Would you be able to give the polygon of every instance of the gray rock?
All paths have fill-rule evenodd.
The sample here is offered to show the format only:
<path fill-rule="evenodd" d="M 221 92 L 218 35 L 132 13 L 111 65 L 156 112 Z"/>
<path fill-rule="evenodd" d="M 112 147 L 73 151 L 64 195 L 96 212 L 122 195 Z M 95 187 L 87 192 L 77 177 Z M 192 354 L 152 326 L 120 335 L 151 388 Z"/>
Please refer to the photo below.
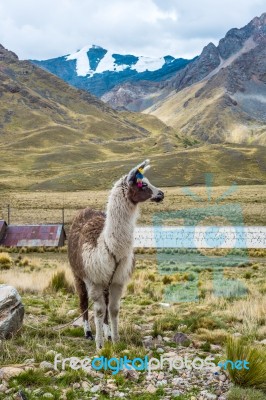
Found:
<path fill-rule="evenodd" d="M 0 369 L 0 379 L 3 380 L 8 381 L 9 379 L 14 377 L 20 374 L 24 371 L 22 368 L 6 366 Z"/>
<path fill-rule="evenodd" d="M 81 387 L 80 383 L 76 382 L 73 384 L 73 389 L 75 390 L 80 388 Z"/>
<path fill-rule="evenodd" d="M 184 379 L 180 377 L 175 377 L 177 378 L 173 378 L 172 383 L 174 385 L 183 385 L 184 383 Z"/>
<path fill-rule="evenodd" d="M 167 381 L 168 380 L 164 379 L 160 381 L 157 381 L 156 385 L 158 386 L 162 386 L 167 385 Z"/>
<path fill-rule="evenodd" d="M 8 388 L 7 384 L 5 383 L 1 384 L 0 385 L 0 393 L 4 393 Z"/>
<path fill-rule="evenodd" d="M 144 337 L 143 344 L 145 348 L 149 348 L 153 347 L 154 344 L 153 343 L 152 337 Z"/>
<path fill-rule="evenodd" d="M 181 392 L 178 390 L 174 390 L 173 389 L 172 394 L 174 397 L 181 396 Z"/>
<path fill-rule="evenodd" d="M 150 384 L 149 384 L 146 389 L 146 392 L 151 393 L 152 393 L 152 394 L 156 392 L 156 389 L 154 385 Z"/>
<path fill-rule="evenodd" d="M 164 349 L 159 347 L 157 349 L 158 354 L 159 353 L 164 353 Z"/>
<path fill-rule="evenodd" d="M 44 393 L 43 396 L 45 398 L 49 398 L 53 399 L 54 398 L 53 394 L 46 392 L 48 393 Z"/>
<path fill-rule="evenodd" d="M 123 373 L 125 377 L 126 378 L 130 380 L 137 380 L 139 376 L 138 372 L 136 370 L 132 369 L 128 369 L 124 368 L 123 371 Z"/>
<path fill-rule="evenodd" d="M 82 389 L 86 392 L 88 392 L 90 388 L 90 386 L 88 382 L 84 381 L 83 381 L 81 385 Z"/>
<path fill-rule="evenodd" d="M 189 337 L 185 334 L 181 332 L 178 332 L 174 335 L 173 340 L 174 342 L 181 345 L 186 345 L 184 344 L 190 343 L 190 341 Z"/>
<path fill-rule="evenodd" d="M 206 399 L 211 400 L 216 400 L 217 398 L 218 397 L 214 394 L 208 393 L 205 394 Z"/>
<path fill-rule="evenodd" d="M 51 363 L 46 361 L 44 361 L 40 363 L 40 368 L 44 369 L 48 369 L 49 370 L 54 369 L 54 364 Z"/>
<path fill-rule="evenodd" d="M 26 359 L 24 362 L 24 364 L 30 365 L 35 363 L 35 359 L 33 358 L 31 359 Z"/>
<path fill-rule="evenodd" d="M 96 385 L 91 388 L 91 392 L 94 393 L 98 392 L 100 389 L 100 385 Z"/>
<path fill-rule="evenodd" d="M 23 322 L 24 312 L 24 307 L 21 301 L 21 298 L 15 288 L 11 286 L 3 284 L 4 285 L 0 285 L 0 338 L 5 339 L 11 338 L 21 327 Z"/>
<path fill-rule="evenodd" d="M 225 382 L 227 378 L 224 374 L 221 374 L 219 377 L 220 381 Z"/>

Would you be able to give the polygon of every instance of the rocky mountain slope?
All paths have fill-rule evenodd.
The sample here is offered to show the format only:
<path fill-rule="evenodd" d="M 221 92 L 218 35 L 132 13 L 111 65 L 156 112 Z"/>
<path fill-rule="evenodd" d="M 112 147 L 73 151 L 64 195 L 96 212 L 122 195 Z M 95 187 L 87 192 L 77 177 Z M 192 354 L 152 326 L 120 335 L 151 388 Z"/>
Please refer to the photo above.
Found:
<path fill-rule="evenodd" d="M 130 82 L 147 81 L 153 83 L 162 81 L 171 77 L 179 70 L 185 67 L 191 60 L 177 59 L 169 55 L 161 58 L 152 58 L 127 54 L 123 55 L 111 50 L 107 50 L 99 46 L 94 45 L 90 45 L 84 47 L 76 52 L 68 55 L 46 60 L 30 60 L 36 65 L 56 75 L 70 84 L 78 88 L 84 89 L 97 96 L 100 97 L 107 93 L 114 87 L 119 84 L 126 82 Z"/>
<path fill-rule="evenodd" d="M 255 18 L 243 28 L 230 30 L 216 48 L 212 43 L 205 47 L 200 57 L 169 81 L 163 91 L 169 90 L 168 96 L 145 111 L 157 116 L 183 134 L 193 136 L 198 139 L 214 143 L 223 142 L 266 144 L 266 12 L 259 18 Z"/>
<path fill-rule="evenodd" d="M 231 29 L 219 43 L 217 47 L 212 43 L 208 44 L 203 50 L 200 56 L 159 86 L 140 83 L 118 85 L 102 98 L 115 108 L 123 107 L 136 111 L 143 111 L 155 115 L 184 135 L 192 136 L 196 139 L 215 143 L 226 142 L 266 144 L 266 12 L 259 17 L 254 18 L 251 22 L 241 29 Z"/>

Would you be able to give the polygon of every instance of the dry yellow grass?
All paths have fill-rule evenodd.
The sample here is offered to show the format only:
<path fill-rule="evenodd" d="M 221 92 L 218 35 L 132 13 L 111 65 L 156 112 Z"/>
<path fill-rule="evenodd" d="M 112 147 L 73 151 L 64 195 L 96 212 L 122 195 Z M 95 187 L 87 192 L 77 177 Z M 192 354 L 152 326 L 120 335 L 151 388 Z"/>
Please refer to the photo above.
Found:
<path fill-rule="evenodd" d="M 87 207 L 98 209 L 105 209 L 107 201 L 109 190 L 100 190 L 98 191 L 88 190 L 83 191 L 67 192 L 2 192 L 1 197 L 0 218 L 7 218 L 7 204 L 11 204 L 11 222 L 23 224 L 30 223 L 58 223 L 62 222 L 62 209 L 64 206 L 65 212 L 65 220 L 67 227 L 79 209 Z M 141 216 L 138 221 L 139 225 L 152 223 L 154 213 L 197 208 L 211 207 L 219 197 L 228 190 L 227 186 L 212 187 L 211 202 L 209 202 L 205 185 L 204 187 L 190 187 L 191 191 L 201 198 L 202 202 L 196 202 L 193 197 L 185 194 L 182 187 L 169 188 L 169 187 L 164 188 L 165 196 L 164 202 L 161 204 L 146 203 L 141 206 Z M 266 225 L 265 205 L 266 199 L 266 186 L 257 185 L 245 186 L 239 185 L 237 190 L 219 204 L 224 205 L 237 204 L 241 206 L 243 215 L 243 220 L 246 225 Z M 175 218 L 174 223 L 178 223 Z"/>
<path fill-rule="evenodd" d="M 0 282 L 11 285 L 17 288 L 19 292 L 24 293 L 28 292 L 42 294 L 47 287 L 48 287 L 51 280 L 55 273 L 59 272 L 64 271 L 67 280 L 69 284 L 73 284 L 73 276 L 69 266 L 65 263 L 58 263 L 55 268 L 43 268 L 45 269 L 36 268 L 30 272 L 21 268 L 14 268 L 7 270 L 0 271 Z"/>
<path fill-rule="evenodd" d="M 239 328 L 242 333 L 247 334 L 251 334 L 255 331 L 261 326 L 266 324 L 266 295 L 258 295 L 254 296 L 250 296 L 245 299 L 235 301 L 235 302 L 229 305 L 231 306 L 223 311 L 223 315 L 233 319 L 238 320 L 241 324 Z"/>

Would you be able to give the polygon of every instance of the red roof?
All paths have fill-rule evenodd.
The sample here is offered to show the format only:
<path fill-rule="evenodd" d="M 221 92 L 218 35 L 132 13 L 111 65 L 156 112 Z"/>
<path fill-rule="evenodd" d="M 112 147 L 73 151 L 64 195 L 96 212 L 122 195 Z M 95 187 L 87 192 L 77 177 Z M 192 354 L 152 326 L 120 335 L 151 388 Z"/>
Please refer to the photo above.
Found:
<path fill-rule="evenodd" d="M 12 246 L 16 247 L 31 246 L 49 246 L 53 247 L 59 245 L 59 241 L 62 234 L 65 236 L 64 230 L 62 225 L 10 225 L 6 227 L 6 231 L 1 241 L 1 245 L 10 247 Z"/>

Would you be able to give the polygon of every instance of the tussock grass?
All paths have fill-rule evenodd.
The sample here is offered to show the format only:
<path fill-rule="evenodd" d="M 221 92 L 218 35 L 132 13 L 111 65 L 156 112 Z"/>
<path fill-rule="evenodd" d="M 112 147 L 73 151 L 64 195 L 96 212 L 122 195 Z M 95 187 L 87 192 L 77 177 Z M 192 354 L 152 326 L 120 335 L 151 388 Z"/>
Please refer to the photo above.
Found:
<path fill-rule="evenodd" d="M 238 387 L 233 387 L 229 392 L 227 396 L 227 400 L 265 400 L 265 394 L 261 391 L 260 391 L 253 389 L 246 389 Z"/>
<path fill-rule="evenodd" d="M 9 269 L 11 267 L 12 263 L 12 259 L 8 253 L 4 252 L 2 253 L 0 253 L 0 270 L 3 269 Z"/>
<path fill-rule="evenodd" d="M 260 389 L 266 393 L 266 382 L 265 378 L 266 374 L 266 349 L 262 347 L 256 347 L 248 343 L 244 343 L 243 340 L 237 339 L 230 337 L 227 342 L 226 347 L 226 355 L 228 360 L 232 360 L 234 362 L 238 360 L 246 360 L 249 362 L 248 369 L 241 369 L 241 370 L 229 368 L 228 371 L 233 382 L 237 385 L 245 387 L 253 387 L 256 389 Z"/>
<path fill-rule="evenodd" d="M 50 290 L 56 292 L 60 291 L 60 290 L 65 292 L 68 293 L 73 293 L 74 291 L 74 286 L 71 284 L 69 282 L 66 276 L 66 272 L 63 270 L 59 270 L 53 275 L 48 286 L 46 290 L 48 291 Z"/>
<path fill-rule="evenodd" d="M 224 329 L 217 329 L 211 330 L 204 328 L 199 328 L 197 331 L 197 336 L 202 340 L 208 341 L 209 342 L 213 344 L 224 344 L 226 341 L 228 336 L 228 332 Z"/>
<path fill-rule="evenodd" d="M 256 292 L 252 295 L 245 299 L 240 300 L 236 300 L 235 302 L 228 304 L 227 309 L 223 311 L 224 316 L 232 320 L 239 321 L 241 324 L 240 329 L 239 327 L 241 333 L 250 335 L 255 334 L 258 328 L 266 324 L 266 296 L 260 295 Z"/>

